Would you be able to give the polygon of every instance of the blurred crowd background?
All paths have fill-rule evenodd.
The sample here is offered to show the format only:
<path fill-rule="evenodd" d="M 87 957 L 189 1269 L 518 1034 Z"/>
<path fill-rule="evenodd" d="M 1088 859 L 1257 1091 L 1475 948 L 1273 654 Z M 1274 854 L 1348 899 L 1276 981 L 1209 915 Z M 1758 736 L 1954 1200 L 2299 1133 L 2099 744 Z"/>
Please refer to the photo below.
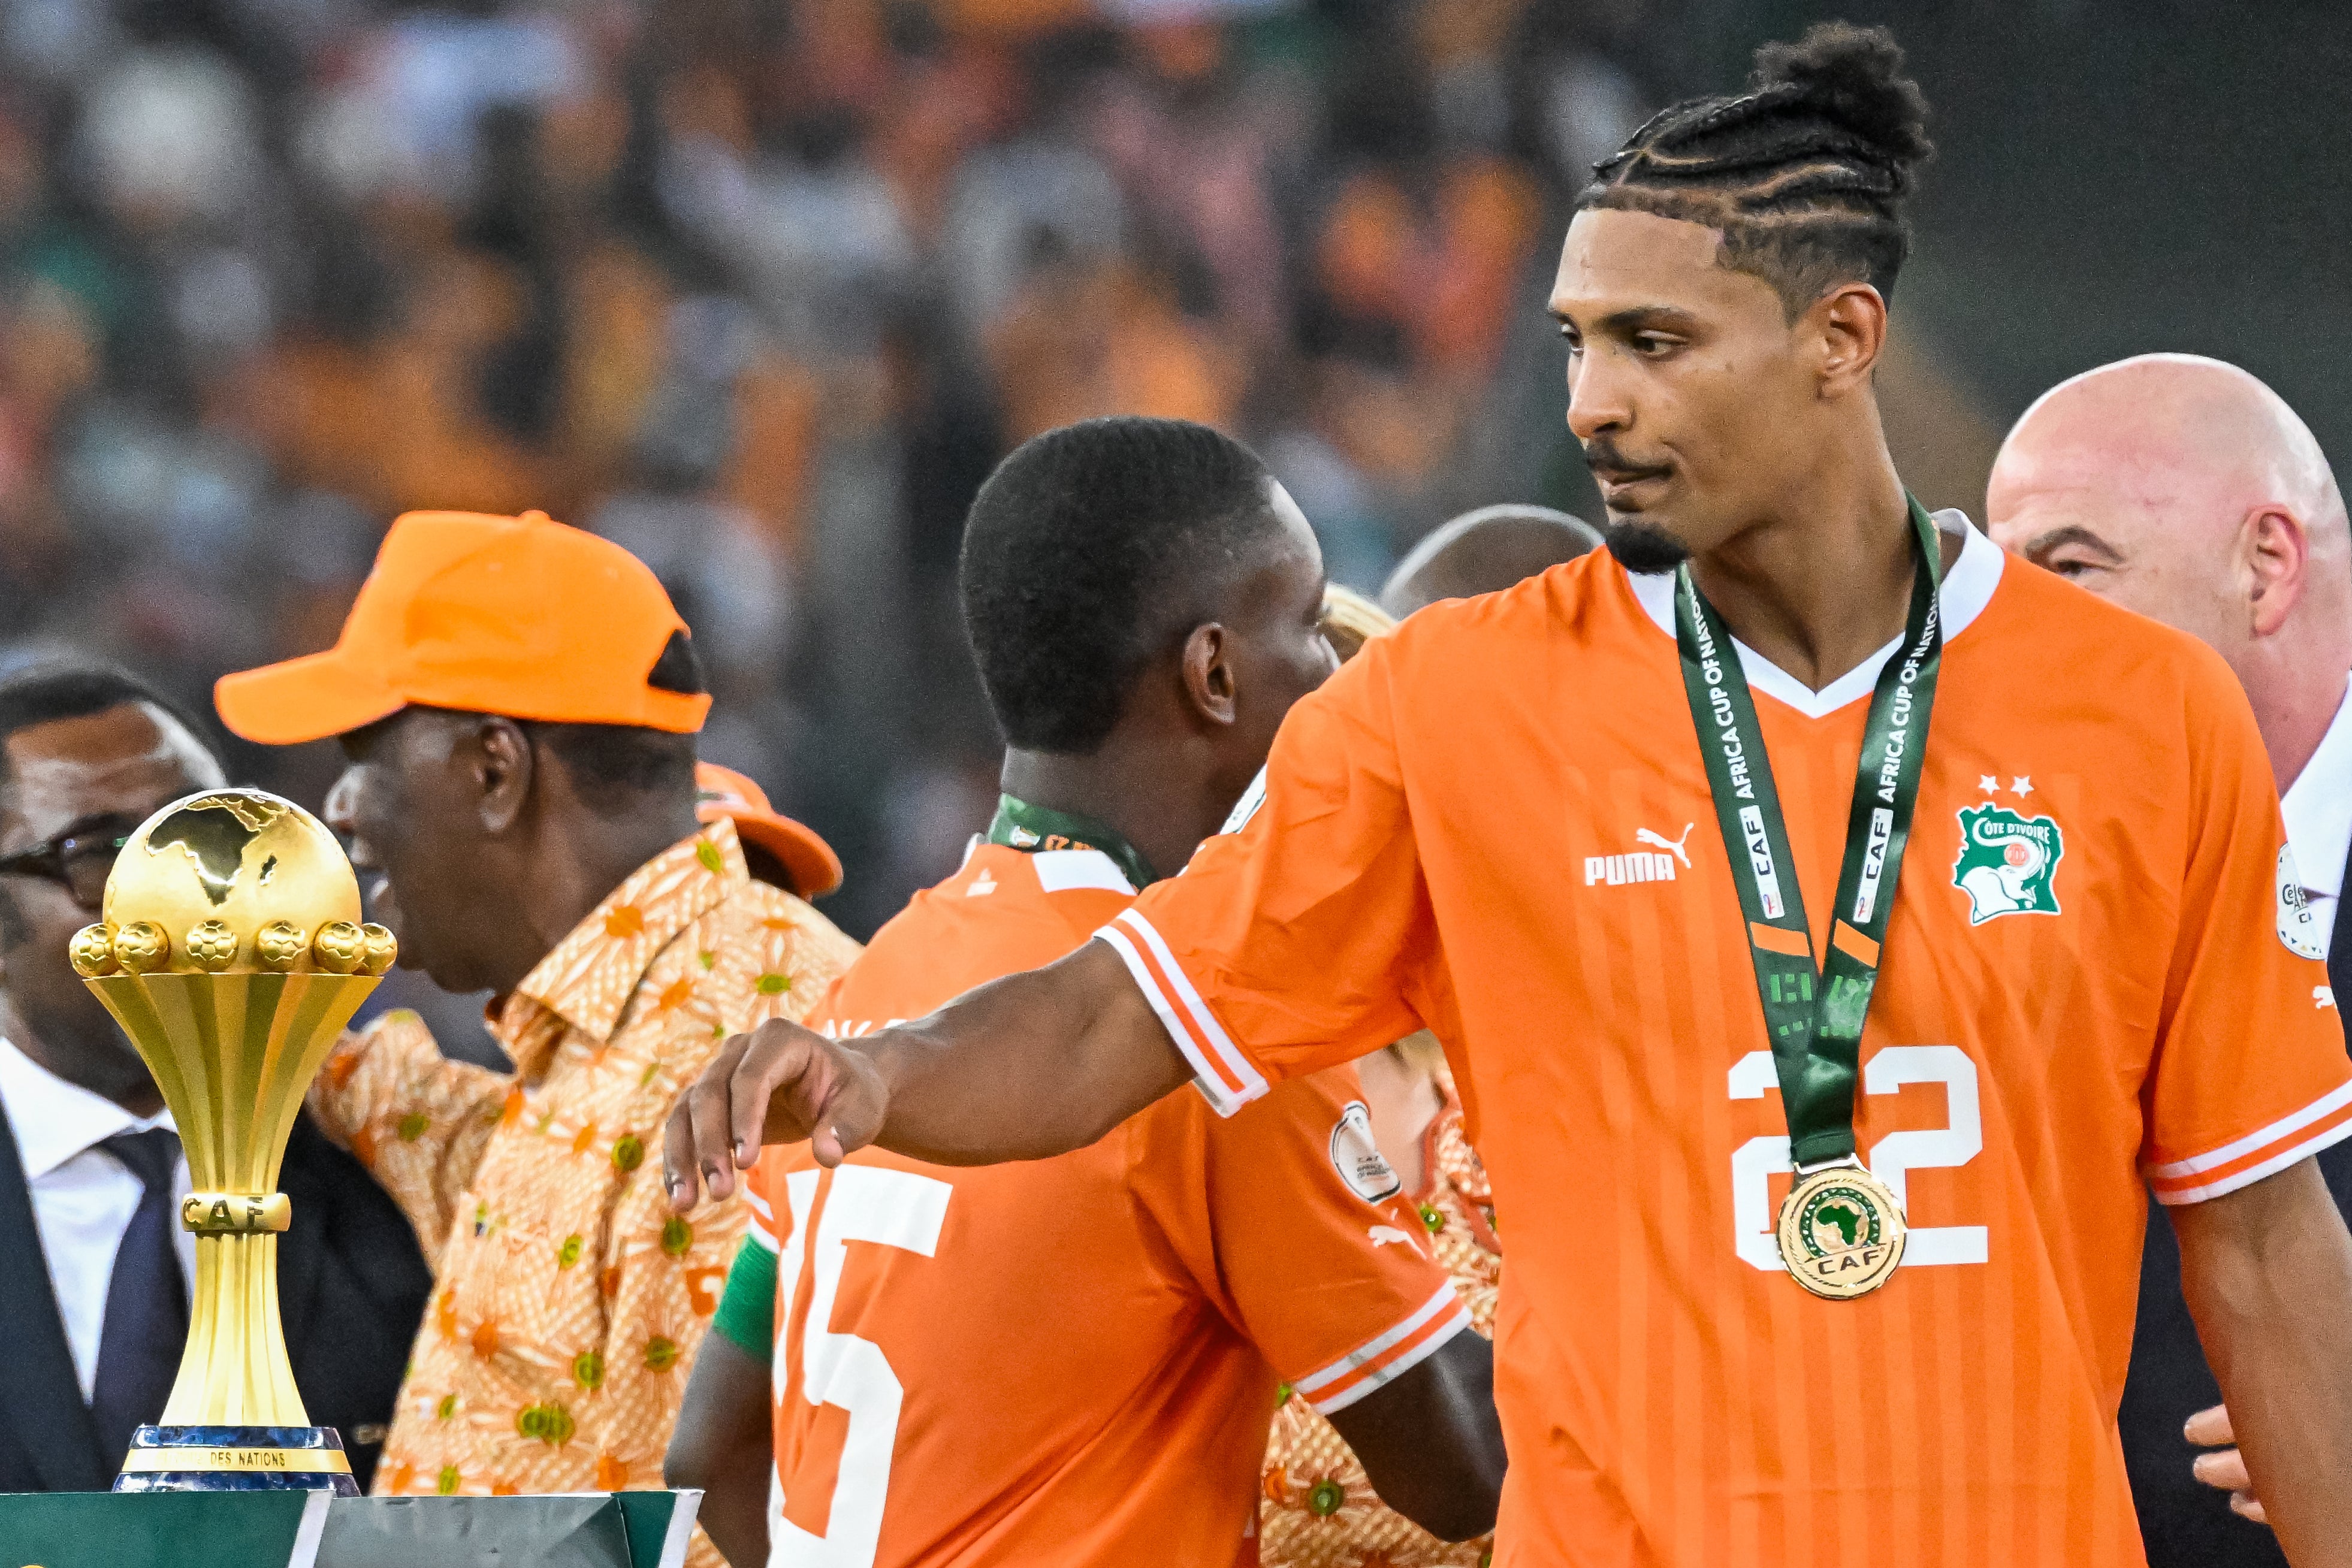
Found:
<path fill-rule="evenodd" d="M 718 697 L 705 754 L 749 772 L 835 843 L 850 874 L 826 912 L 860 936 L 952 863 L 993 802 L 994 740 L 962 647 L 952 588 L 962 510 L 996 459 L 1028 434 L 1085 415 L 1135 411 L 1210 421 L 1253 441 L 1317 523 L 1335 578 L 1369 588 L 1418 536 L 1459 509 L 1509 498 L 1593 508 L 1562 414 L 1561 352 L 1541 308 L 1569 200 L 1603 153 L 1663 101 L 1737 83 L 1752 44 L 1827 14 L 1895 24 L 1937 109 L 1939 141 L 1885 392 L 1898 456 L 1927 500 L 1980 511 L 1982 474 L 2002 426 L 2042 384 L 2119 352 L 2179 347 L 2235 358 L 2274 382 L 2328 441 L 2351 423 L 2342 167 L 2352 35 L 2342 7 L 2277 0 L 2220 10 L 2179 0 L 1970 0 L 1841 6 L 1740 0 L 8 0 L 0 6 L 0 664 L 64 644 L 110 653 L 204 706 L 215 674 L 330 643 L 389 518 L 411 507 L 545 512 L 616 538 L 655 567 L 693 625 Z M 326 747 L 236 754 L 232 769 L 317 805 L 338 759 Z"/>

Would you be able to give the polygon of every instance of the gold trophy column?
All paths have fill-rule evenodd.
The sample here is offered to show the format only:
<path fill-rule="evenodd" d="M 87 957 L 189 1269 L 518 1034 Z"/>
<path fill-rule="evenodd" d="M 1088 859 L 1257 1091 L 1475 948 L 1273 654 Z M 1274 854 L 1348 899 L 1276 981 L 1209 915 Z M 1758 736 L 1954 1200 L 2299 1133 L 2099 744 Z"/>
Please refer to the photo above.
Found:
<path fill-rule="evenodd" d="M 284 1344 L 276 1280 L 277 1236 L 290 1223 L 289 1201 L 275 1189 L 283 1151 L 308 1088 L 349 1019 L 394 958 L 394 942 L 383 926 L 361 926 L 357 881 L 332 834 L 300 807 L 259 790 L 209 791 L 166 806 L 127 841 L 107 886 L 103 922 L 76 935 L 71 960 L 146 1061 L 179 1131 L 194 1189 L 184 1202 L 182 1222 L 196 1234 L 196 1271 L 187 1345 L 160 1426 L 140 1428 L 117 1489 L 352 1488 L 337 1436 L 309 1426 Z"/>

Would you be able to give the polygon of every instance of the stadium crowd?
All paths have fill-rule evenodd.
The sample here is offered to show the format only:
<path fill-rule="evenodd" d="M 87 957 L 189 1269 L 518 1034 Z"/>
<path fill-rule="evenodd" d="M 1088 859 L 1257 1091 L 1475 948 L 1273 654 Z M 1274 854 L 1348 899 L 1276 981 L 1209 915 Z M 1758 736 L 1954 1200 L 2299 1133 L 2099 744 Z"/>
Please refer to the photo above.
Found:
<path fill-rule="evenodd" d="M 280 4 L 271 0 L 37 0 L 0 21 L 0 646 L 74 641 L 154 674 L 193 703 L 222 672 L 326 645 L 391 517 L 417 506 L 548 513 L 619 540 L 655 566 L 699 633 L 718 699 L 706 753 L 769 782 L 839 847 L 854 873 L 830 909 L 861 936 L 943 869 L 989 809 L 992 738 L 956 624 L 950 578 L 965 507 L 993 463 L 1021 439 L 1082 415 L 1128 411 L 1199 419 L 1250 438 L 1301 499 L 1341 580 L 1370 590 L 1420 533 L 1465 506 L 1530 496 L 1566 453 L 1538 332 L 1547 254 L 1568 193 L 1645 110 L 1625 60 L 1636 6 L 1479 0 L 1234 11 L 1053 0 L 685 0 L 666 5 Z M 238 767 L 315 800 L 333 768 L 320 752 L 236 752 Z"/>

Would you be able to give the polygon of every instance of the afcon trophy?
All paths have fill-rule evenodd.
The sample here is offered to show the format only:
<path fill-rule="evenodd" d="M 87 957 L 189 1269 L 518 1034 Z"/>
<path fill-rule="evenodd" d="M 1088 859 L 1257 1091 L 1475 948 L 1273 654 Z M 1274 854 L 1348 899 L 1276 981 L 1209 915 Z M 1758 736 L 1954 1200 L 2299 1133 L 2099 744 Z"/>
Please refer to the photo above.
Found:
<path fill-rule="evenodd" d="M 138 1048 L 177 1124 L 194 1189 L 183 1202 L 182 1223 L 195 1233 L 196 1270 L 186 1348 L 160 1425 L 137 1428 L 116 1490 L 322 1490 L 357 1494 L 338 1433 L 309 1425 L 283 1343 L 276 1271 L 278 1234 L 289 1226 L 290 1201 L 275 1188 L 283 1151 L 306 1091 L 346 1022 L 394 958 L 394 936 L 381 925 L 362 925 L 356 877 L 332 833 L 299 805 L 263 791 L 237 789 L 193 794 L 159 810 L 125 842 L 106 886 L 102 922 L 76 934 L 70 960 Z"/>

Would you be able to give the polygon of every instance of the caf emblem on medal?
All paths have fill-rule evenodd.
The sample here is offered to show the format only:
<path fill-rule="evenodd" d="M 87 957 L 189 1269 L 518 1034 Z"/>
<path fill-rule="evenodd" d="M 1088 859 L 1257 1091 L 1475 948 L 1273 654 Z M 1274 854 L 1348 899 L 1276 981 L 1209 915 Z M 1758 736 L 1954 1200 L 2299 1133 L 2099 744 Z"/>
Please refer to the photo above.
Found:
<path fill-rule="evenodd" d="M 1859 1164 L 1832 1166 L 1800 1178 L 1780 1208 L 1777 1229 L 1778 1250 L 1788 1271 L 1810 1292 L 1830 1300 L 1853 1300 L 1885 1285 L 1899 1263 L 1906 1246 L 1906 1229 L 1901 1205 L 1891 1189 Z"/>

